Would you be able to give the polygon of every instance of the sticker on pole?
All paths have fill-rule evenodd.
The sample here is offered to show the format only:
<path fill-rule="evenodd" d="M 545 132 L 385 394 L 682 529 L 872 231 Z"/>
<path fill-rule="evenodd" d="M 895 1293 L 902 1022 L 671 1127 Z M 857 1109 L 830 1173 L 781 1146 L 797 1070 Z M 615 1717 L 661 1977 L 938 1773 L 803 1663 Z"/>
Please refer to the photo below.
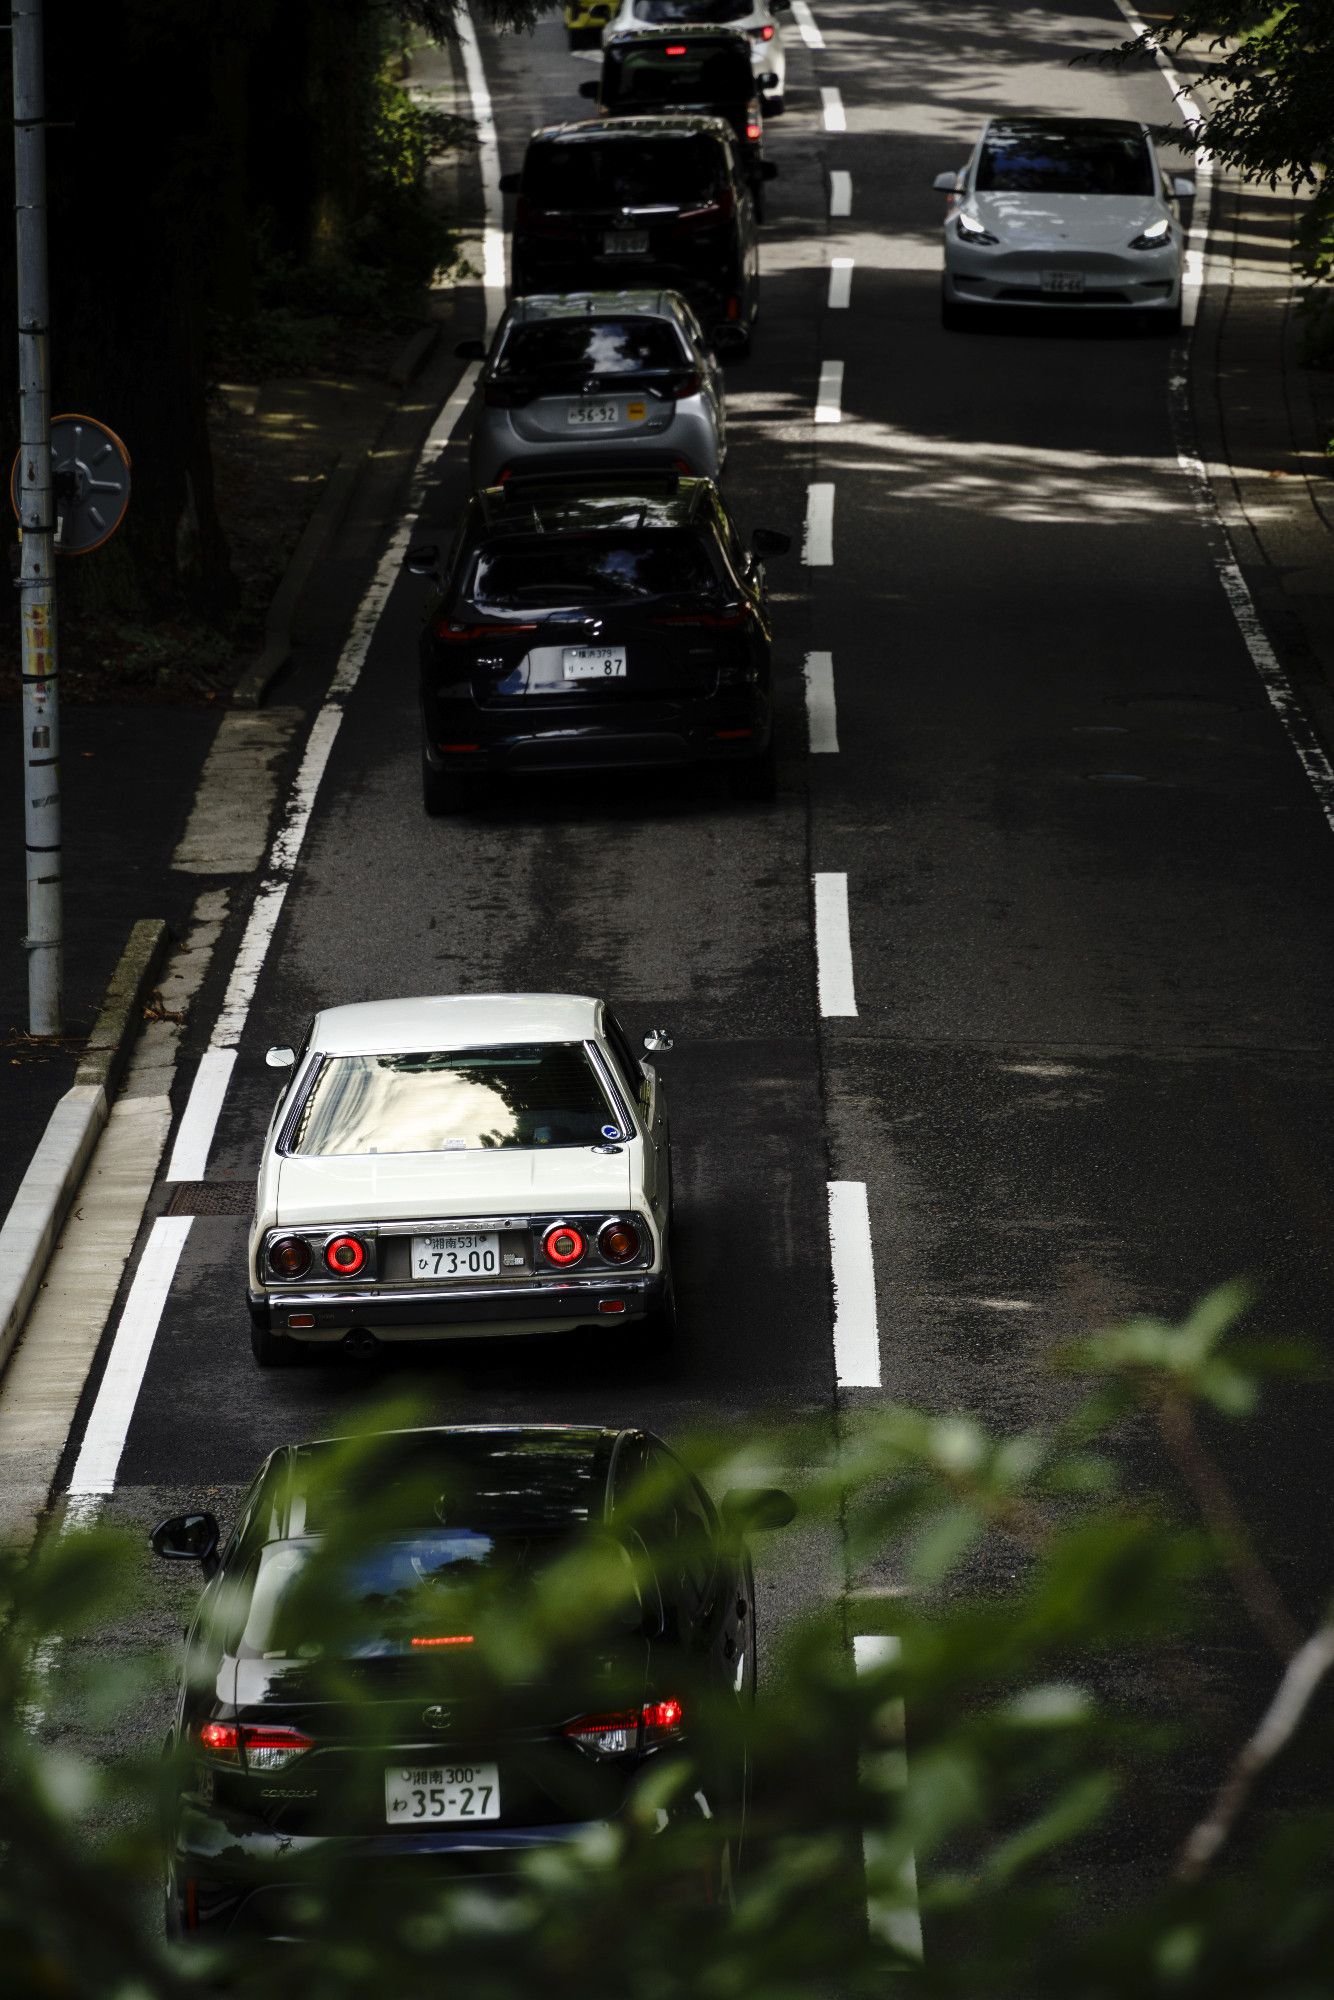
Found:
<path fill-rule="evenodd" d="M 52 485 L 55 518 L 54 549 L 63 554 L 86 554 L 103 545 L 122 523 L 130 498 L 131 460 L 122 440 L 104 424 L 84 415 L 66 414 L 53 417 L 50 425 Z M 23 529 L 21 474 L 24 451 L 21 447 L 11 469 L 11 503 Z"/>

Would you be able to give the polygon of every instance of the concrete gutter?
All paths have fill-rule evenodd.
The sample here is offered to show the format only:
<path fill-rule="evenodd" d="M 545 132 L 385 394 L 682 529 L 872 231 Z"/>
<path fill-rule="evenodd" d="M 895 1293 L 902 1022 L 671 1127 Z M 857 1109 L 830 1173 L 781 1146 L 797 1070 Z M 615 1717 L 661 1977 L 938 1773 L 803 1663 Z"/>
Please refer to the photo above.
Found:
<path fill-rule="evenodd" d="M 166 924 L 159 919 L 136 922 L 110 982 L 72 1086 L 57 1103 L 0 1231 L 0 1368 L 5 1363 L 22 1328 L 94 1148 L 108 1120 L 111 1102 L 128 1061 L 148 994 L 165 958 L 169 939 Z"/>

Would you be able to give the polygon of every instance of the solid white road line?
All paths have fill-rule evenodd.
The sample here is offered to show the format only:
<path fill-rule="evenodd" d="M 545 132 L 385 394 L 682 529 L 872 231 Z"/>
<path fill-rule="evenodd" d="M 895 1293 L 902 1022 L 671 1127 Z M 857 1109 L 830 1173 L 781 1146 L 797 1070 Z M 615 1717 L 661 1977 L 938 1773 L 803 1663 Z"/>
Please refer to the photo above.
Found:
<path fill-rule="evenodd" d="M 899 1870 L 895 1886 L 897 1893 L 888 1899 L 878 1897 L 868 1884 L 868 1925 L 871 1933 L 906 1956 L 922 1961 L 923 1943 L 914 1855 L 909 1851 Z M 907 1774 L 906 1741 L 906 1713 L 902 1699 L 891 1699 L 879 1711 L 880 1726 L 896 1747 L 881 1764 L 898 1790 L 906 1788 Z M 895 1635 L 855 1635 L 853 1641 L 855 1669 L 860 1675 L 898 1662 L 902 1647 Z M 868 1875 L 881 1864 L 887 1847 L 883 1837 L 868 1829 L 862 1842 Z"/>
<path fill-rule="evenodd" d="M 809 749 L 812 754 L 838 753 L 838 742 L 832 653 L 825 651 L 817 651 L 806 654 L 804 670 L 808 727 Z"/>
<path fill-rule="evenodd" d="M 826 1018 L 857 1016 L 849 920 L 847 875 L 842 873 L 816 873 L 813 878 L 817 976 L 821 1015 Z"/>
<path fill-rule="evenodd" d="M 162 1314 L 192 1222 L 190 1217 L 161 1216 L 156 1220 L 129 1291 L 70 1483 L 69 1494 L 79 1500 L 112 1492 L 127 1433 Z"/>
<path fill-rule="evenodd" d="M 165 1178 L 170 1182 L 202 1180 L 205 1176 L 209 1152 L 236 1059 L 236 1048 L 210 1048 L 202 1055 L 185 1109 L 182 1115 Z"/>
<path fill-rule="evenodd" d="M 1192 158 L 1197 191 L 1193 206 L 1191 232 L 1186 244 L 1182 278 L 1182 317 L 1184 327 L 1193 328 L 1197 321 L 1212 207 L 1214 172 L 1213 155 L 1198 149 Z M 1174 97 L 1191 120 L 1203 118 L 1202 107 L 1165 55 L 1160 50 L 1156 57 L 1158 66 Z M 1119 10 L 1136 38 L 1148 32 L 1147 24 L 1126 0 L 1115 0 Z"/>
<path fill-rule="evenodd" d="M 822 102 L 824 129 L 831 133 L 841 133 L 847 130 L 845 111 L 838 88 L 822 87 L 820 93 Z"/>
<path fill-rule="evenodd" d="M 851 173 L 845 170 L 835 169 L 830 172 L 829 214 L 831 218 L 850 217 L 852 209 L 853 189 Z"/>
<path fill-rule="evenodd" d="M 806 46 L 814 50 L 823 50 L 826 45 L 823 35 L 815 21 L 811 9 L 806 0 L 791 0 L 791 13 Z"/>
<path fill-rule="evenodd" d="M 455 20 L 477 135 L 484 201 L 483 268 L 487 339 L 495 330 L 504 311 L 506 288 L 505 237 L 503 222 L 503 199 L 499 184 L 499 150 L 491 98 L 470 9 L 465 0 L 456 9 Z"/>
<path fill-rule="evenodd" d="M 831 310 L 846 309 L 850 306 L 852 277 L 854 258 L 840 256 L 830 259 L 828 306 Z"/>
<path fill-rule="evenodd" d="M 828 1186 L 830 1247 L 834 1298 L 834 1350 L 837 1381 L 841 1387 L 879 1387 L 881 1383 L 880 1356 L 874 1266 L 867 1189 L 863 1182 L 830 1182 Z"/>
<path fill-rule="evenodd" d="M 807 510 L 803 542 L 802 559 L 809 566 L 830 566 L 833 562 L 833 525 L 835 488 L 833 483 L 816 483 L 808 486 Z"/>
<path fill-rule="evenodd" d="M 839 424 L 842 418 L 841 406 L 843 390 L 844 364 L 842 360 L 824 361 L 821 368 L 814 413 L 814 422 L 818 424 Z"/>

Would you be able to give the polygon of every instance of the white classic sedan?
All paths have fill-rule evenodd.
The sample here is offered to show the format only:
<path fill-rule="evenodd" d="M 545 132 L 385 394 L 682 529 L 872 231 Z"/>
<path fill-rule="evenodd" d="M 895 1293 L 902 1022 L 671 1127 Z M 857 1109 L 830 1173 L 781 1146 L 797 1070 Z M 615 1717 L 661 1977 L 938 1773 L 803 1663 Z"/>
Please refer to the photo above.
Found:
<path fill-rule="evenodd" d="M 270 1049 L 269 1065 L 291 1070 L 266 1136 L 250 1242 L 248 1295 L 255 1360 L 263 1367 L 291 1360 L 302 1346 L 345 1345 L 366 1354 L 379 1342 L 554 1331 L 648 1321 L 667 1333 L 675 1314 L 668 1247 L 671 1207 L 669 1132 L 663 1091 L 651 1064 L 639 1058 L 606 1003 L 577 995 L 507 994 L 391 1000 L 331 1008 L 316 1016 L 300 1050 Z M 671 1039 L 658 1030 L 644 1039 L 649 1051 L 670 1049 Z"/>
<path fill-rule="evenodd" d="M 980 319 L 981 309 L 1010 306 L 1134 310 L 1163 332 L 1180 327 L 1184 232 L 1172 202 L 1196 192 L 1192 177 L 1163 175 L 1144 125 L 1128 121 L 1072 118 L 1015 117 L 990 119 L 964 168 L 937 176 L 934 187 L 951 195 L 946 214 L 942 317 L 946 329 L 959 330 Z"/>

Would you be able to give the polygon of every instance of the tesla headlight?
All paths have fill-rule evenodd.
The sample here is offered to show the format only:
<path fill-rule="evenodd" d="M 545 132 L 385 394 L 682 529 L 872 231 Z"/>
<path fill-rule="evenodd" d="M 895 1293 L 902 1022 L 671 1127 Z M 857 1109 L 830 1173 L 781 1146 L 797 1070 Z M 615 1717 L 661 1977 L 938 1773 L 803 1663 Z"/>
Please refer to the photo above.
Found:
<path fill-rule="evenodd" d="M 1168 242 L 1170 235 L 1170 220 L 1166 217 L 1161 217 L 1148 225 L 1144 231 L 1132 240 L 1129 247 L 1146 250 L 1161 248 Z"/>
<path fill-rule="evenodd" d="M 960 210 L 955 219 L 955 230 L 962 241 L 977 245 L 993 245 L 999 243 L 999 238 L 984 227 L 980 219 L 975 215 L 966 210 Z"/>

